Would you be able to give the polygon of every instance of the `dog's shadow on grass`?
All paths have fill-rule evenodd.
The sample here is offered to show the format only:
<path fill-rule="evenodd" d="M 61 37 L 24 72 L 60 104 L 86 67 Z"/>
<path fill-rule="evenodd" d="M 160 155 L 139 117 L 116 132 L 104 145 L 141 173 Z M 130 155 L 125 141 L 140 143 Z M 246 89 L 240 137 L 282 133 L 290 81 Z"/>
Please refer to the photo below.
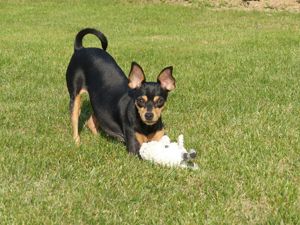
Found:
<path fill-rule="evenodd" d="M 89 101 L 88 100 L 84 100 L 82 104 L 81 111 L 79 118 L 78 128 L 79 134 L 81 133 L 84 128 L 86 123 L 90 117 L 92 115 L 93 111 L 92 107 Z M 95 136 L 100 137 L 98 136 L 103 137 L 109 141 L 114 142 L 119 142 L 114 138 L 112 137 L 105 134 L 105 133 L 101 131 L 101 128 L 99 128 L 99 132 L 98 135 Z M 87 128 L 87 129 L 89 132 L 91 131 Z"/>

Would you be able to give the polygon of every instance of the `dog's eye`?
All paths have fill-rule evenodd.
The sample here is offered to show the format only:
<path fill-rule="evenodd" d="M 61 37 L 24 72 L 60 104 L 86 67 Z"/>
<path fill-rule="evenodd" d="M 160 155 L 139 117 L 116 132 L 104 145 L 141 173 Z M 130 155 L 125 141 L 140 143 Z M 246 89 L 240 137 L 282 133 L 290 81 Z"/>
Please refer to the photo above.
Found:
<path fill-rule="evenodd" d="M 166 101 L 162 98 L 160 98 L 155 102 L 155 106 L 159 108 L 163 106 L 165 102 Z"/>
<path fill-rule="evenodd" d="M 142 98 L 138 98 L 136 101 L 137 105 L 140 107 L 144 107 L 145 105 L 145 100 Z"/>

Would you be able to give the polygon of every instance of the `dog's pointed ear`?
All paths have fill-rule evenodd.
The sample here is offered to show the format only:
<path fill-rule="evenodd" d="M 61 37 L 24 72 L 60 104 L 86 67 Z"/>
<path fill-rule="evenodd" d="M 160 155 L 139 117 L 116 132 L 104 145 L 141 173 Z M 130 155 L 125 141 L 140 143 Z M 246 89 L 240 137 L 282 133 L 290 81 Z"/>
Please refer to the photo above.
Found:
<path fill-rule="evenodd" d="M 141 86 L 144 81 L 145 83 L 145 77 L 144 72 L 140 65 L 135 62 L 132 62 L 131 67 L 131 68 L 128 79 L 129 79 L 129 81 L 128 85 L 131 89 L 135 89 L 140 87 Z"/>
<path fill-rule="evenodd" d="M 175 87 L 175 82 L 176 82 L 174 77 L 172 76 L 173 68 L 174 67 L 171 66 L 167 67 L 162 70 L 157 78 L 157 80 L 160 84 L 162 88 L 168 91 L 170 91 L 174 90 L 176 86 Z"/>

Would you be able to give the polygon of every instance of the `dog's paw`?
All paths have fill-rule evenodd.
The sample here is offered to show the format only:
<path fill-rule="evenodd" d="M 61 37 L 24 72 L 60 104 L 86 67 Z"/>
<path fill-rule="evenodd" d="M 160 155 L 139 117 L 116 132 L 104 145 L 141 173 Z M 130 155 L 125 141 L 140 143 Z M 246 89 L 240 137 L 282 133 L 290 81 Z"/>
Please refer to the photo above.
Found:
<path fill-rule="evenodd" d="M 74 140 L 77 147 L 81 146 L 80 145 L 80 137 L 78 136 L 73 138 L 75 139 Z"/>

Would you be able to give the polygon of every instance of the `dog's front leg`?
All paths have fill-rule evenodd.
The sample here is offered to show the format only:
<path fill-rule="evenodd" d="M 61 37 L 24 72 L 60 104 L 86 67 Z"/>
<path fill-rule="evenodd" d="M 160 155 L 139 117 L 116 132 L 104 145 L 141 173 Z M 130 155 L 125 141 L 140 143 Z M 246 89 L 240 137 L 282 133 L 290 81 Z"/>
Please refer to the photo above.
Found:
<path fill-rule="evenodd" d="M 128 130 L 126 133 L 126 145 L 127 149 L 130 154 L 136 155 L 140 158 L 141 158 L 139 152 L 141 146 L 139 142 L 136 140 L 135 133 L 133 130 Z"/>

